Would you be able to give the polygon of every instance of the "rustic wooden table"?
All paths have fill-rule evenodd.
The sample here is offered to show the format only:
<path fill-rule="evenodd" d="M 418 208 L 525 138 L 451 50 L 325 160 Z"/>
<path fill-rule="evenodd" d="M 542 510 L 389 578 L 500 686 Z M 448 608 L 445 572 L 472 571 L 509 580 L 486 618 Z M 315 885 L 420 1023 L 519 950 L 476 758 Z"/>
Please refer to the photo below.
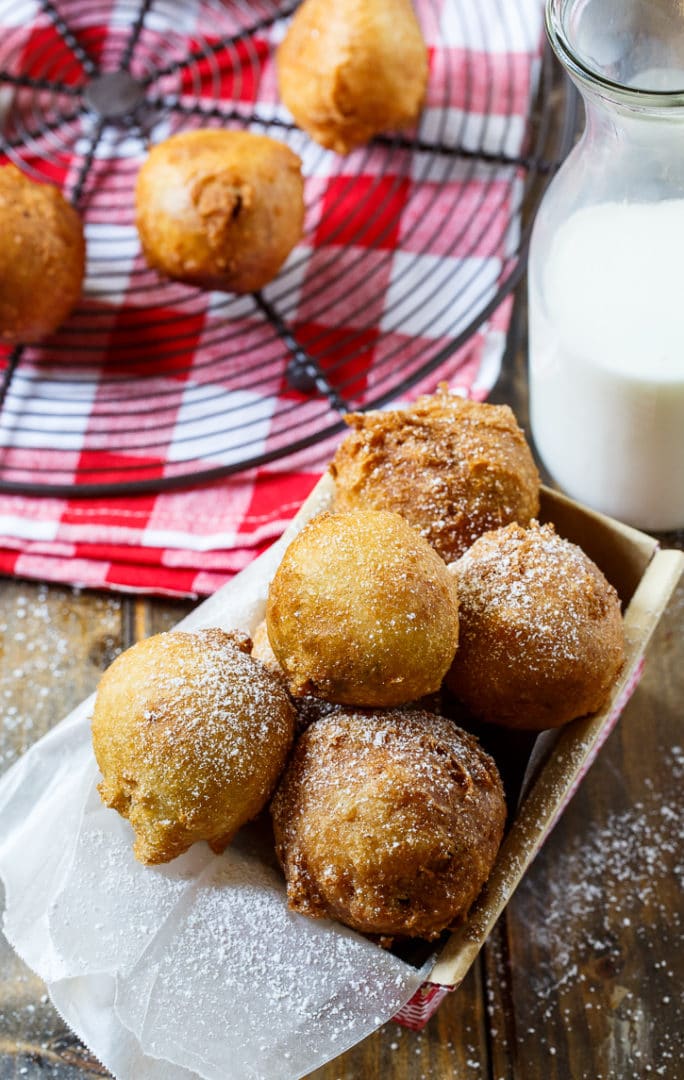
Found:
<path fill-rule="evenodd" d="M 627 1080 L 684 1077 L 684 933 L 682 925 L 684 746 L 684 585 L 681 581 L 652 642 L 642 682 L 587 778 L 504 914 L 464 985 L 447 999 L 420 1035 L 391 1023 L 315 1075 L 316 1080 L 552 1080 Z M 192 606 L 188 603 L 121 598 L 35 583 L 0 580 L 0 772 L 94 688 L 102 669 L 122 650 L 141 637 L 169 628 Z M 73 1080 L 108 1075 L 70 1033 L 50 1005 L 41 982 L 17 959 L 0 933 L 0 1080 Z M 510 401 L 525 421 L 523 349 L 510 357 L 495 399 Z"/>

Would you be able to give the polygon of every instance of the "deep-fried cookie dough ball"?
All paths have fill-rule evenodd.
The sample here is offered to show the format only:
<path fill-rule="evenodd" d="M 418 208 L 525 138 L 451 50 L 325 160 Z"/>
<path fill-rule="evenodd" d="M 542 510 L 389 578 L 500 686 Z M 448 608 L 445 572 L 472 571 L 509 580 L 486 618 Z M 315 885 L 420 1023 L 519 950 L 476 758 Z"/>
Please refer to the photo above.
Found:
<path fill-rule="evenodd" d="M 294 712 L 281 682 L 249 655 L 249 638 L 212 629 L 195 632 L 165 632 L 140 642 L 118 657 L 105 673 L 98 688 L 92 725 L 94 751 L 103 779 L 98 788 L 104 803 L 128 818 L 135 832 L 134 854 L 144 864 L 162 863 L 180 855 L 198 840 L 207 840 L 214 851 L 221 852 L 240 828 L 264 807 L 282 770 L 293 739 Z"/>
<path fill-rule="evenodd" d="M 0 167 L 0 340 L 10 343 L 35 343 L 50 335 L 65 321 L 81 295 L 85 263 L 85 245 L 82 222 L 77 212 L 54 185 L 34 182 L 13 165 Z"/>
<path fill-rule="evenodd" d="M 526 525 L 539 511 L 539 476 L 530 450 L 510 408 L 469 401 L 442 389 L 435 395 L 419 397 L 416 403 L 404 409 L 353 414 L 346 418 L 352 430 L 339 447 L 329 469 L 336 482 L 335 510 L 342 511 L 361 508 L 388 509 L 399 513 L 415 526 L 447 563 L 459 557 L 481 533 L 515 521 Z"/>
<path fill-rule="evenodd" d="M 312 695 L 308 694 L 301 696 L 293 696 L 292 701 L 297 715 L 296 732 L 300 733 L 312 723 L 334 712 L 345 709 L 344 705 L 333 703 Z M 258 659 L 283 680 L 284 685 L 288 685 L 285 674 L 274 653 L 268 638 L 266 621 L 264 619 L 255 629 L 252 635 L 252 646 L 251 655 Z M 405 709 L 418 709 L 432 713 L 441 713 L 441 693 L 437 692 L 423 697 L 416 701 L 407 703 Z"/>
<path fill-rule="evenodd" d="M 280 95 L 298 125 L 323 146 L 344 154 L 381 132 L 403 128 L 417 120 L 425 95 L 428 73 L 427 50 L 410 0 L 337 0 L 333 5 L 327 0 L 304 0 L 295 14 L 287 34 L 278 51 L 277 60 Z"/>
<path fill-rule="evenodd" d="M 267 608 L 268 635 L 275 654 L 286 674 L 291 691 L 297 695 L 310 693 L 330 701 L 367 706 L 388 706 L 406 703 L 438 690 L 454 655 L 458 639 L 458 604 L 455 578 L 431 548 L 399 515 L 381 511 L 361 511 L 351 514 L 323 514 L 312 520 L 288 546 L 270 587 Z"/>
<path fill-rule="evenodd" d="M 474 739 L 444 718 L 420 711 L 394 710 L 374 713 L 345 711 L 319 721 L 301 736 L 271 805 L 277 853 L 286 877 L 289 903 L 294 910 L 313 917 L 332 917 L 360 931 L 384 937 L 432 937 L 464 918 L 490 873 L 502 836 L 505 819 L 504 791 L 494 762 Z"/>
<path fill-rule="evenodd" d="M 136 221 L 146 261 L 160 272 L 178 280 L 240 293 L 258 290 L 274 277 L 301 236 L 304 216 L 303 187 L 300 158 L 285 145 L 271 138 L 249 132 L 204 129 L 176 134 L 153 148 L 139 172 L 136 188 Z"/>
<path fill-rule="evenodd" d="M 624 633 L 618 595 L 599 569 L 580 548 L 558 536 L 551 526 L 533 522 L 527 530 L 513 524 L 482 536 L 452 568 L 459 583 L 461 638 L 458 652 L 446 681 L 450 689 L 481 719 L 517 728 L 536 729 L 556 727 L 600 709 L 624 661 Z"/>

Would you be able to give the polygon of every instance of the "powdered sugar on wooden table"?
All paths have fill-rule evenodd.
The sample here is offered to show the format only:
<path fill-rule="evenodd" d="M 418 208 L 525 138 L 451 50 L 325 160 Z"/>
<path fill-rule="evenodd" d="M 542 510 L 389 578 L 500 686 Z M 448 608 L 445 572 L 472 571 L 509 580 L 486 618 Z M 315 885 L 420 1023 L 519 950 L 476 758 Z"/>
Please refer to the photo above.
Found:
<path fill-rule="evenodd" d="M 684 887 L 684 817 L 681 810 L 684 779 L 684 747 L 676 745 L 661 756 L 658 776 L 646 780 L 641 800 L 596 822 L 587 822 L 581 834 L 566 839 L 557 857 L 551 857 L 552 848 L 545 854 L 543 885 L 538 877 L 541 869 L 524 879 L 514 899 L 516 920 L 521 921 L 531 947 L 548 960 L 520 973 L 513 969 L 512 978 L 523 978 L 537 1002 L 537 1013 L 547 1031 L 563 994 L 584 995 L 586 1011 L 605 1007 L 606 995 L 623 1026 L 632 1062 L 630 1076 L 675 1079 L 681 1076 L 682 1052 L 681 1034 L 684 1029 L 684 997 L 676 976 L 676 965 L 662 956 L 665 951 L 674 957 L 684 951 L 684 923 L 680 904 L 667 902 L 668 891 L 681 898 Z M 655 937 L 662 937 L 669 944 L 640 976 L 658 986 L 662 1005 L 673 1019 L 654 1045 L 650 1038 L 648 1021 L 624 950 L 625 930 L 633 935 L 641 950 L 650 950 Z M 622 1063 L 616 1060 L 614 1073 L 577 1077 L 582 1080 L 623 1080 Z M 547 1039 L 540 1030 L 530 1030 L 525 1037 Z M 557 1048 L 548 1044 L 548 1052 L 553 1055 Z"/>

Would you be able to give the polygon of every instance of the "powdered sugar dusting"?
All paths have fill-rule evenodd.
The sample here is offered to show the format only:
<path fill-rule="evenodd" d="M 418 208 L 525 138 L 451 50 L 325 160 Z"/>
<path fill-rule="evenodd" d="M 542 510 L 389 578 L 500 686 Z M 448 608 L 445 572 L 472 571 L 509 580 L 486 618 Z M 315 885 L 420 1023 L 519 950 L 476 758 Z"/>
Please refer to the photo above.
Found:
<path fill-rule="evenodd" d="M 246 652 L 234 647 L 239 638 L 208 631 L 199 631 L 192 635 L 173 633 L 159 635 L 154 639 L 158 652 L 149 671 L 153 681 L 141 690 L 149 690 L 149 704 L 143 707 L 143 718 L 153 731 L 161 722 L 165 722 L 164 743 L 166 747 L 183 755 L 191 747 L 193 768 L 198 783 L 221 781 L 228 763 L 237 777 L 248 775 L 254 767 L 254 759 L 272 731 L 274 720 L 274 703 L 282 705 L 285 699 L 283 691 Z M 187 651 L 176 647 L 181 639 L 190 643 Z M 156 752 L 150 747 L 147 751 L 148 759 Z M 200 799 L 203 793 L 198 789 L 194 794 Z"/>
<path fill-rule="evenodd" d="M 454 566 L 459 585 L 459 599 L 462 607 L 478 617 L 505 619 L 508 631 L 518 626 L 525 637 L 539 643 L 539 652 L 530 651 L 525 655 L 530 664 L 541 671 L 549 661 L 549 649 L 558 658 L 574 661 L 581 660 L 585 637 L 582 631 L 584 626 L 599 619 L 610 601 L 617 603 L 617 594 L 580 548 L 557 535 L 552 526 L 532 522 L 527 530 L 514 526 L 487 534 L 479 539 Z"/>
<path fill-rule="evenodd" d="M 446 684 L 476 715 L 487 720 L 538 729 L 558 726 L 601 708 L 624 662 L 624 632 L 617 593 L 596 565 L 576 545 L 556 535 L 553 527 L 533 521 L 527 530 L 514 523 L 480 537 L 452 569 L 459 587 L 460 642 Z"/>
<path fill-rule="evenodd" d="M 447 753 L 470 775 L 479 783 L 487 783 L 496 772 L 493 761 L 481 748 L 475 737 L 457 727 L 452 721 L 438 715 L 418 710 L 396 709 L 384 711 L 353 710 L 347 707 L 340 713 L 333 713 L 325 718 L 324 727 L 319 726 L 312 735 L 315 739 L 319 732 L 325 731 L 325 741 L 332 746 L 343 743 L 351 759 L 352 768 L 347 775 L 347 783 L 353 786 L 355 770 L 364 768 L 368 760 L 374 756 L 373 751 L 381 747 L 388 768 L 395 766 L 409 768 L 416 779 L 434 777 L 436 763 L 441 761 Z M 333 754 L 326 757 L 321 755 L 318 760 L 317 774 L 324 783 L 337 768 Z M 350 728 L 353 732 L 353 745 L 349 744 Z"/>
<path fill-rule="evenodd" d="M 286 910 L 280 876 L 257 854 L 253 836 L 213 862 L 184 897 L 166 934 L 162 931 L 142 957 L 120 995 L 118 1006 L 122 1018 L 139 1036 L 148 1054 L 163 1053 L 210 1080 L 225 1080 L 228 1061 L 231 1075 L 277 1078 L 296 1076 L 359 1040 L 405 1001 L 421 980 L 418 971 L 408 978 L 405 964 L 346 930 L 305 919 Z M 365 1003 L 360 1017 L 359 999 Z"/>
<path fill-rule="evenodd" d="M 25 591 L 21 582 L 3 583 L 3 607 L 8 621 L 0 621 L 0 639 L 2 646 L 3 678 L 0 683 L 0 774 L 55 722 L 57 701 L 53 687 L 69 685 L 74 662 L 74 635 L 83 616 L 76 605 L 67 605 L 52 598 L 48 586 L 40 584 L 32 595 Z M 91 661 L 93 685 L 99 670 L 117 656 L 122 602 L 114 596 L 90 597 L 100 634 L 85 661 Z M 78 589 L 67 592 L 78 600 Z"/>
<path fill-rule="evenodd" d="M 160 634 L 139 643 L 120 657 L 104 676 L 98 690 L 93 719 L 93 746 L 104 779 L 100 788 L 104 802 L 130 819 L 136 831 L 136 854 L 147 863 L 160 863 L 180 854 L 196 840 L 206 839 L 221 849 L 238 827 L 258 813 L 270 794 L 283 765 L 293 737 L 295 715 L 281 681 L 249 654 L 249 637 L 216 630 Z"/>
<path fill-rule="evenodd" d="M 402 409 L 353 414 L 346 419 L 353 429 L 340 446 L 329 468 L 337 484 L 335 509 L 348 510 L 363 507 L 398 511 L 419 531 L 447 562 L 459 557 L 480 534 L 514 520 L 526 523 L 538 512 L 539 477 L 529 448 L 510 408 L 463 399 L 442 385 L 437 394 L 420 397 L 414 404 Z"/>
<path fill-rule="evenodd" d="M 300 739 L 272 805 L 277 851 L 288 881 L 288 897 L 294 909 L 314 916 L 333 915 L 348 925 L 380 937 L 417 936 L 431 939 L 465 915 L 490 871 L 502 836 L 505 814 L 503 790 L 494 762 L 482 751 L 476 739 L 441 717 L 417 710 L 395 710 L 385 713 L 347 711 L 333 714 L 311 726 Z"/>
<path fill-rule="evenodd" d="M 103 807 L 94 787 L 90 793 L 80 830 L 70 874 L 50 906 L 48 916 L 50 933 L 56 952 L 62 959 L 63 975 L 69 977 L 85 974 L 92 969 L 122 973 L 130 968 L 159 930 L 191 882 L 206 866 L 212 856 L 207 846 L 197 844 L 166 868 L 147 868 L 143 874 L 132 853 L 130 828 L 119 816 Z"/>
<path fill-rule="evenodd" d="M 543 961 L 512 975 L 522 977 L 537 999 L 539 1019 L 545 1024 L 553 1019 L 564 994 L 581 991 L 587 1012 L 602 1009 L 607 996 L 612 1009 L 610 1031 L 622 1031 L 623 1039 L 605 1044 L 613 1066 L 607 1073 L 577 1076 L 576 1080 L 615 1080 L 624 1076 L 679 1078 L 681 1071 L 684 1004 L 677 966 L 667 960 L 684 952 L 684 921 L 681 905 L 670 901 L 684 891 L 684 818 L 681 811 L 684 776 L 684 748 L 676 745 L 661 756 L 658 778 L 645 780 L 643 797 L 635 804 L 586 826 L 581 835 L 569 839 L 540 885 L 538 872 L 524 879 L 513 902 L 517 920 L 522 920 L 529 945 Z M 641 978 L 649 981 L 648 1002 L 658 1001 L 652 987 L 659 987 L 661 1006 L 667 1010 L 667 1024 L 654 1040 L 638 989 Z M 643 951 L 658 939 L 658 959 L 648 968 L 635 970 L 624 937 L 633 934 L 638 947 L 638 963 L 643 963 Z M 531 1031 L 528 1036 L 547 1041 L 542 1031 Z M 570 1024 L 569 1011 L 562 1022 Z"/>

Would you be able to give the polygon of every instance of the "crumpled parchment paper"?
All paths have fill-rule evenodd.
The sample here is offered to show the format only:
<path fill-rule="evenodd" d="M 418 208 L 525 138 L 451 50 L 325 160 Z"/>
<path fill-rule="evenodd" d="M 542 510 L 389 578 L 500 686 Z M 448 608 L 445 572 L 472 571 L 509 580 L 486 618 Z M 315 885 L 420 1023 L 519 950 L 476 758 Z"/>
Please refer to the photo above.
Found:
<path fill-rule="evenodd" d="M 134 861 L 130 825 L 101 803 L 96 787 L 99 777 L 90 742 L 91 697 L 28 751 L 0 781 L 0 873 L 6 888 L 5 934 L 18 953 L 46 982 L 53 1004 L 86 1045 L 121 1080 L 243 1080 L 292 1080 L 324 1064 L 392 1017 L 413 994 L 426 975 L 337 923 L 307 919 L 287 910 L 284 882 L 258 823 L 247 827 L 221 857 L 201 843 L 162 868 L 148 868 Z M 286 544 L 305 520 L 329 504 L 329 481 L 323 480 L 279 543 L 179 624 L 185 629 L 213 626 L 251 631 L 262 617 L 268 584 Z"/>

